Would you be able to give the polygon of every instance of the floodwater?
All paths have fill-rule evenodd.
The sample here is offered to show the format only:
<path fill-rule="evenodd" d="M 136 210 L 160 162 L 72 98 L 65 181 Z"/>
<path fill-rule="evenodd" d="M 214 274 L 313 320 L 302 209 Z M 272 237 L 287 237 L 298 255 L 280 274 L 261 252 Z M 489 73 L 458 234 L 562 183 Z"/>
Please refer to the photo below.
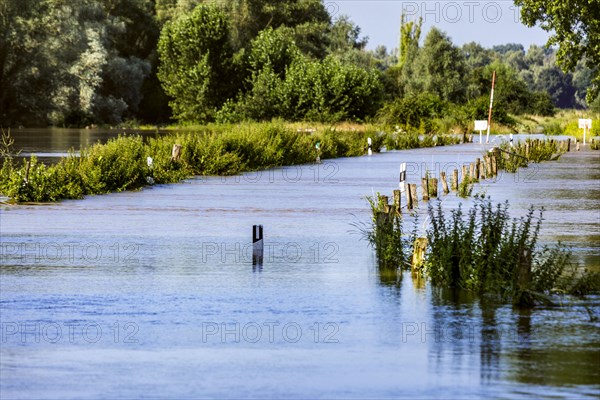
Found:
<path fill-rule="evenodd" d="M 0 319 L 0 398 L 189 398 L 208 397 L 247 398 L 357 398 L 600 397 L 600 322 L 591 320 L 600 313 L 600 298 L 563 298 L 559 307 L 542 307 L 521 311 L 464 293 L 436 291 L 405 274 L 397 283 L 379 275 L 373 253 L 353 224 L 370 220 L 365 196 L 376 192 L 389 193 L 398 186 L 398 164 L 408 162 L 408 181 L 414 183 L 424 170 L 452 169 L 483 154 L 480 144 L 382 153 L 373 156 L 327 160 L 321 164 L 282 168 L 232 177 L 193 178 L 176 185 L 159 185 L 136 191 L 43 205 L 4 206 L 0 210 Z M 540 241 L 550 243 L 560 240 L 573 247 L 578 265 L 596 269 L 600 264 L 600 160 L 598 152 L 568 153 L 558 161 L 540 164 L 477 186 L 474 192 L 484 192 L 498 202 L 509 199 L 514 216 L 523 215 L 530 204 L 547 209 Z M 263 266 L 253 266 L 251 242 L 253 224 L 264 225 L 265 251 Z M 26 150 L 57 154 L 78 143 L 57 140 Z M 448 209 L 461 202 L 452 194 L 441 198 Z M 421 229 L 428 225 L 423 215 Z"/>

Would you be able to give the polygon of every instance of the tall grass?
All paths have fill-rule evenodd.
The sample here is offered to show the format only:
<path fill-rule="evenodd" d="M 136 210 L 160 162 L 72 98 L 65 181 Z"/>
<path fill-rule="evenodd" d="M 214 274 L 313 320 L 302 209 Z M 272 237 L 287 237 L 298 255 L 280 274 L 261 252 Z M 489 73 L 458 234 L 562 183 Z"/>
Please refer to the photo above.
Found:
<path fill-rule="evenodd" d="M 582 285 L 576 282 L 596 282 L 587 286 L 588 290 L 598 290 L 598 276 L 581 276 L 567 271 L 570 264 L 571 252 L 559 243 L 553 247 L 544 246 L 540 247 L 537 242 L 542 222 L 543 210 L 535 211 L 532 206 L 526 216 L 519 219 L 511 219 L 508 210 L 508 203 L 493 205 L 489 198 L 476 197 L 474 205 L 465 214 L 461 206 L 451 211 L 449 217 L 444 213 L 439 202 L 436 208 L 430 205 L 428 212 L 431 222 L 431 227 L 428 231 L 429 248 L 426 259 L 426 272 L 434 286 L 460 288 L 481 293 L 493 293 L 513 300 L 516 304 L 527 305 L 547 294 L 554 291 L 573 293 L 578 289 L 583 292 Z"/>
<path fill-rule="evenodd" d="M 376 252 L 379 268 L 385 270 L 395 271 L 399 269 L 410 267 L 412 254 L 412 248 L 414 240 L 416 236 L 416 231 L 406 234 L 403 230 L 402 216 L 397 211 L 393 205 L 388 205 L 383 202 L 381 197 L 378 192 L 376 197 L 367 197 L 367 201 L 371 209 L 372 214 L 371 225 L 365 233 L 367 239 Z"/>

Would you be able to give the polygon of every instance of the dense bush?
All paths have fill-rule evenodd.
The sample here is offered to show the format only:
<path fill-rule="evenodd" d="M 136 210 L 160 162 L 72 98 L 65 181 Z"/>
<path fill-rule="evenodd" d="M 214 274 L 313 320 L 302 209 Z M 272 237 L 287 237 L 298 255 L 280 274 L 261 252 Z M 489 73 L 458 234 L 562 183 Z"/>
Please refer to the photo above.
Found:
<path fill-rule="evenodd" d="M 13 202 L 52 201 L 139 188 L 151 182 L 156 183 L 173 183 L 192 175 L 228 175 L 276 166 L 314 162 L 318 154 L 323 159 L 366 154 L 367 137 L 372 137 L 373 151 L 378 151 L 385 144 L 387 135 L 368 125 L 359 130 L 324 127 L 314 132 L 299 132 L 290 125 L 276 121 L 269 123 L 257 123 L 209 125 L 199 128 L 193 132 L 180 132 L 149 139 L 145 142 L 140 136 L 121 136 L 104 144 L 97 144 L 82 150 L 80 155 L 71 154 L 53 166 L 47 166 L 37 161 L 35 157 L 30 158 L 29 180 L 25 181 L 26 162 L 18 164 L 8 157 L 0 170 L 0 193 L 9 196 Z M 431 146 L 436 143 L 432 138 L 415 136 L 409 147 Z M 174 143 L 182 146 L 179 159 L 172 160 L 172 150 Z M 438 138 L 437 145 L 454 143 L 446 139 Z M 407 143 L 399 143 L 397 148 L 408 148 Z M 319 142 L 319 152 L 315 147 Z"/>
<path fill-rule="evenodd" d="M 407 96 L 385 104 L 378 112 L 378 118 L 382 123 L 390 125 L 401 125 L 404 129 L 419 128 L 423 128 L 424 133 L 431 133 L 433 128 L 432 119 L 442 117 L 445 113 L 447 103 L 443 101 L 436 95 L 428 93 L 422 93 L 415 95 Z"/>

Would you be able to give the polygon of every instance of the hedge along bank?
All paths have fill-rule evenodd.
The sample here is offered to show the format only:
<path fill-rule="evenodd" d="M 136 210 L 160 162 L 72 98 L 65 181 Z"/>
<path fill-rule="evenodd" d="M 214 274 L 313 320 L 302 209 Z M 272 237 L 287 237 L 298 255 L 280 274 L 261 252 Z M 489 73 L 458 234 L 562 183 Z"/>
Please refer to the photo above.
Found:
<path fill-rule="evenodd" d="M 44 165 L 34 156 L 19 163 L 7 156 L 0 171 L 0 192 L 14 203 L 33 202 L 49 202 L 64 199 L 79 199 L 84 196 L 139 189 L 149 184 L 173 183 L 193 175 L 231 175 L 270 167 L 314 162 L 318 155 L 322 159 L 349 156 L 358 156 L 366 153 L 367 137 L 373 138 L 372 148 L 377 152 L 383 145 L 388 135 L 378 131 L 374 126 L 366 125 L 362 130 L 348 129 L 341 130 L 331 127 L 309 132 L 301 132 L 282 123 L 251 123 L 236 125 L 209 125 L 192 132 L 177 132 L 145 141 L 141 136 L 119 136 L 103 144 L 99 143 L 84 149 L 78 154 L 72 151 L 55 165 Z M 403 141 L 409 148 L 456 143 L 458 139 L 443 136 L 433 137 L 410 133 L 410 140 Z M 181 145 L 179 157 L 173 157 L 173 144 Z"/>

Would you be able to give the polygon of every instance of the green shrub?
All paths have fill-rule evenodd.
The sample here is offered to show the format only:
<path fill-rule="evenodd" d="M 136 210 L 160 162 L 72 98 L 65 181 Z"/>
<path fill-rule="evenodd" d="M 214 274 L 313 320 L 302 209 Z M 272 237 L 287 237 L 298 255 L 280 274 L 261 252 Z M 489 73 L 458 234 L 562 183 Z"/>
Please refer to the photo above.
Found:
<path fill-rule="evenodd" d="M 488 198 L 476 198 L 476 203 L 465 216 L 460 207 L 452 211 L 448 219 L 444 213 L 439 202 L 437 208 L 429 207 L 431 226 L 428 232 L 429 248 L 426 259 L 426 272 L 435 286 L 448 287 L 457 287 L 482 293 L 495 293 L 513 298 L 519 297 L 524 290 L 547 293 L 556 288 L 570 259 L 570 252 L 559 244 L 555 247 L 538 249 L 537 240 L 542 221 L 542 211 L 536 216 L 532 207 L 524 218 L 511 220 L 508 211 L 508 202 L 494 206 Z M 522 279 L 523 268 L 529 271 L 529 279 Z M 531 254 L 531 259 L 524 258 L 524 254 Z M 528 288 L 522 288 L 525 281 Z"/>

